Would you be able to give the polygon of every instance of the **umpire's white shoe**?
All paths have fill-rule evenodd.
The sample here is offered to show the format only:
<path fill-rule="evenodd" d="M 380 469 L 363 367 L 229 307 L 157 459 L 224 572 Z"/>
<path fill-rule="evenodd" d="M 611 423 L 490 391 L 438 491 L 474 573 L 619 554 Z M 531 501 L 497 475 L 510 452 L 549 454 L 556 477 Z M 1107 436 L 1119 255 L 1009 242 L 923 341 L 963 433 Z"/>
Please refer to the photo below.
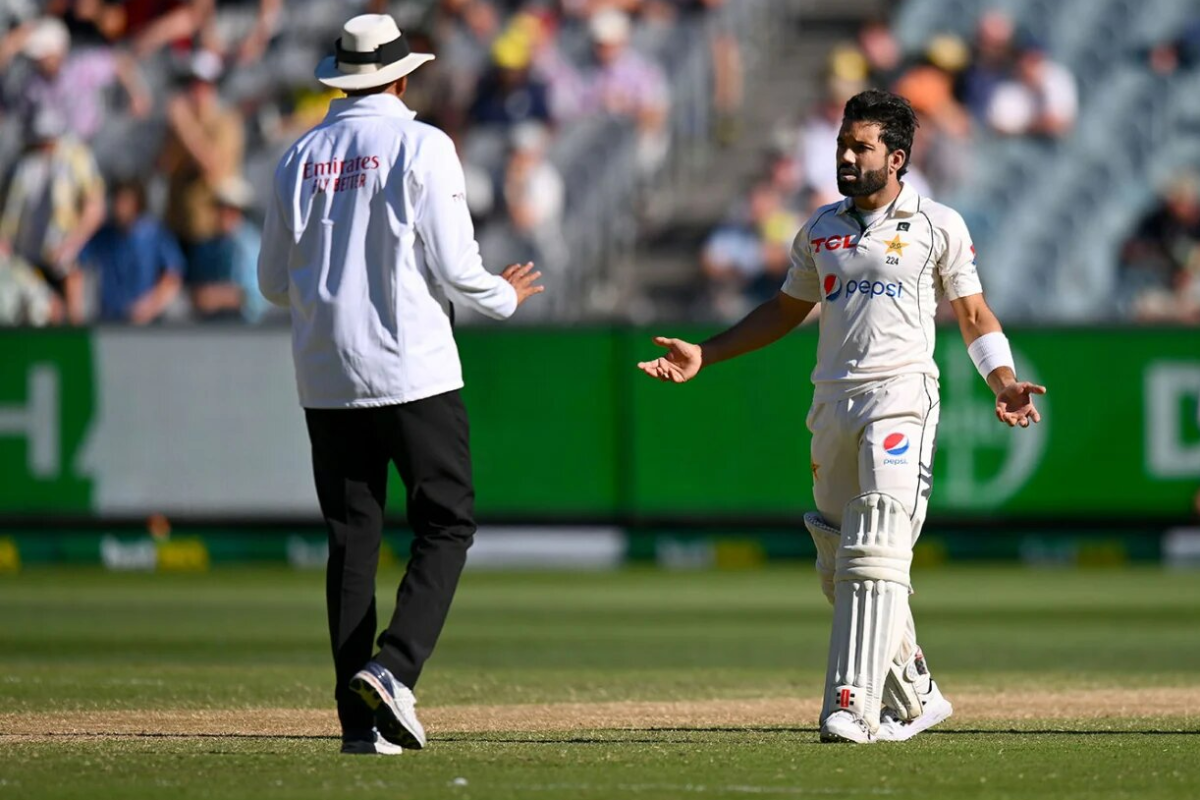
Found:
<path fill-rule="evenodd" d="M 384 739 L 377 729 L 373 729 L 362 737 L 357 736 L 343 737 L 341 753 L 353 755 L 399 755 L 403 753 L 403 748 Z"/>
<path fill-rule="evenodd" d="M 820 741 L 827 743 L 872 743 L 875 739 L 866 722 L 845 709 L 831 713 L 822 724 L 820 730 Z"/>
<path fill-rule="evenodd" d="M 426 742 L 426 734 L 415 712 L 416 699 L 410 689 L 395 679 L 391 672 L 376 661 L 370 661 L 349 681 L 349 688 L 360 696 L 373 712 L 376 726 L 384 739 L 393 744 L 408 749 L 422 749 Z"/>
<path fill-rule="evenodd" d="M 905 741 L 950 717 L 953 712 L 952 704 L 942 695 L 935 682 L 930 679 L 930 688 L 928 692 L 920 696 L 922 707 L 922 714 L 910 721 L 902 720 L 893 709 L 885 708 L 881 716 L 881 723 L 876 735 L 878 741 Z"/>

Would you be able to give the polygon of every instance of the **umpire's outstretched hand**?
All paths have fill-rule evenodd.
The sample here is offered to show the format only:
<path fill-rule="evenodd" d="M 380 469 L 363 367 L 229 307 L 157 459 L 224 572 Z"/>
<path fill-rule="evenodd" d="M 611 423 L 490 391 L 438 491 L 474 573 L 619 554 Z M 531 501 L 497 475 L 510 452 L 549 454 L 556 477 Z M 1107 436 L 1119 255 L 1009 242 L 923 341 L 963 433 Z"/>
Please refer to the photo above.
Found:
<path fill-rule="evenodd" d="M 518 264 L 511 264 L 502 271 L 501 276 L 513 286 L 516 291 L 518 306 L 534 295 L 544 292 L 546 288 L 542 285 L 536 285 L 536 281 L 543 275 L 540 271 L 533 271 L 534 265 L 531 261 L 522 265 Z"/>

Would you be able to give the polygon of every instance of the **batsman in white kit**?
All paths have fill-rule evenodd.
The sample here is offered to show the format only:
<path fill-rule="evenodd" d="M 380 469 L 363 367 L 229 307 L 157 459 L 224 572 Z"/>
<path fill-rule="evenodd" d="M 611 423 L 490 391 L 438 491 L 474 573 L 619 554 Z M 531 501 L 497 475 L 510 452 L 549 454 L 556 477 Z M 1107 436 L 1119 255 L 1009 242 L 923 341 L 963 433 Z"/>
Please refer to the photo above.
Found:
<path fill-rule="evenodd" d="M 821 741 L 861 743 L 906 740 L 950 716 L 953 708 L 932 679 L 916 635 L 909 604 L 911 555 L 926 515 L 939 410 L 938 370 L 933 359 L 936 309 L 942 297 L 950 302 L 972 359 L 996 397 L 995 412 L 1000 423 L 1023 428 L 1041 420 L 1031 398 L 1046 388 L 1017 380 L 1008 341 L 984 299 L 969 232 L 958 212 L 920 195 L 903 183 L 917 123 L 909 102 L 885 91 L 867 90 L 847 101 L 837 144 L 838 187 L 847 200 L 820 207 L 797 234 L 791 267 L 781 291 L 728 330 L 698 345 L 661 336 L 654 341 L 669 350 L 665 356 L 637 365 L 649 376 L 681 384 L 709 366 L 764 347 L 796 328 L 820 303 L 818 359 L 813 375 L 814 393 L 807 424 L 812 434 L 811 465 L 816 513 L 805 514 L 805 523 L 815 543 L 822 590 L 834 607 L 820 731 Z"/>

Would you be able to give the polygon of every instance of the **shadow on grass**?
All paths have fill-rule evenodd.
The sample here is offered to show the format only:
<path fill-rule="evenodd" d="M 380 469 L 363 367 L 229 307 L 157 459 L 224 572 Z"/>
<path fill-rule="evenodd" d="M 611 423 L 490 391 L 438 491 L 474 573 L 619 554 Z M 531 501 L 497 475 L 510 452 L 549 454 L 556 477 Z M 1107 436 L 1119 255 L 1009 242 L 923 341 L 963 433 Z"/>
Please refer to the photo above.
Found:
<path fill-rule="evenodd" d="M 336 735 L 272 734 L 242 733 L 220 733 L 198 732 L 179 733 L 173 732 L 123 732 L 101 731 L 74 731 L 68 732 L 14 733 L 0 733 L 0 740 L 18 738 L 86 739 L 93 738 L 128 738 L 175 739 L 227 739 L 272 740 L 341 741 L 341 737 Z"/>
<path fill-rule="evenodd" d="M 798 734 L 817 735 L 816 727 L 665 727 L 640 729 L 609 729 L 608 736 L 566 736 L 534 738 L 527 734 L 515 733 L 509 737 L 503 733 L 451 734 L 435 737 L 434 742 L 441 743 L 550 744 L 555 745 L 690 744 L 695 739 L 667 736 L 662 734 Z M 69 732 L 22 733 L 0 733 L 0 740 L 15 738 L 42 737 L 49 739 L 86 739 L 90 738 L 244 740 L 340 741 L 341 736 L 331 735 L 192 732 L 143 732 L 75 731 Z M 1062 728 L 1040 729 L 962 729 L 926 731 L 923 736 L 949 737 L 968 736 L 1200 736 L 1200 730 L 1165 730 L 1143 729 L 1115 730 L 1089 730 Z M 635 738 L 624 733 L 642 735 Z"/>
<path fill-rule="evenodd" d="M 1087 730 L 1053 729 L 957 729 L 955 730 L 936 730 L 926 731 L 923 735 L 949 736 L 960 735 L 1009 735 L 1013 736 L 1034 735 L 1097 736 L 1139 735 L 1144 736 L 1200 736 L 1200 730 L 1163 730 L 1141 729 L 1117 730 Z"/>
<path fill-rule="evenodd" d="M 1200 730 L 1155 730 L 1141 729 L 1119 730 L 1033 729 L 959 729 L 955 730 L 927 731 L 922 736 L 933 735 L 941 737 L 968 736 L 1023 736 L 1046 735 L 1077 736 L 1200 736 Z M 507 744 L 607 745 L 634 744 L 695 743 L 693 739 L 656 737 L 635 738 L 625 737 L 549 737 L 539 738 L 497 735 L 487 735 L 486 741 Z M 694 728 L 671 728 L 629 729 L 628 733 L 659 734 L 689 733 L 694 734 L 778 734 L 817 735 L 820 731 L 814 727 L 698 727 Z M 438 737 L 436 741 L 461 743 L 479 741 L 481 736 L 470 734 L 455 734 Z"/>
<path fill-rule="evenodd" d="M 1103 730 L 1062 728 L 1046 728 L 1044 729 L 945 729 L 925 731 L 922 735 L 954 736 L 959 735 L 1073 735 L 1077 736 L 1100 735 L 1191 735 L 1200 736 L 1200 730 L 1114 729 Z M 632 731 L 642 730 L 649 732 L 680 733 L 684 732 L 703 733 L 781 733 L 798 734 L 809 733 L 814 734 L 819 732 L 818 727 L 772 726 L 710 726 L 708 727 L 655 727 L 643 729 L 628 729 Z"/>

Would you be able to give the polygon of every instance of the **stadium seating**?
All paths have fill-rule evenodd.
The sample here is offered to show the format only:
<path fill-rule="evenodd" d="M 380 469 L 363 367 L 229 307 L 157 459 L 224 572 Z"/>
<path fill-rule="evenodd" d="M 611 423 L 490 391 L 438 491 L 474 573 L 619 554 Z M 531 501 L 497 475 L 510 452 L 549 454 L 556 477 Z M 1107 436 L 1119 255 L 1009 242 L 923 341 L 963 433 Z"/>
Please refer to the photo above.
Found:
<path fill-rule="evenodd" d="M 1036 35 L 1079 80 L 1082 112 L 1073 135 L 1055 144 L 980 137 L 970 180 L 949 202 L 963 210 L 977 237 L 981 269 L 996 308 L 1009 320 L 1090 321 L 1113 315 L 1120 300 L 1115 289 L 1119 244 L 1151 202 L 1160 179 L 1200 156 L 1200 76 L 1159 77 L 1150 70 L 1144 55 L 1149 45 L 1168 39 L 1194 12 L 1193 3 L 1177 0 L 911 0 L 898 11 L 895 26 L 899 40 L 913 51 L 935 33 L 948 30 L 969 39 L 978 16 L 986 8 L 999 8 L 1011 14 L 1019 30 Z"/>

